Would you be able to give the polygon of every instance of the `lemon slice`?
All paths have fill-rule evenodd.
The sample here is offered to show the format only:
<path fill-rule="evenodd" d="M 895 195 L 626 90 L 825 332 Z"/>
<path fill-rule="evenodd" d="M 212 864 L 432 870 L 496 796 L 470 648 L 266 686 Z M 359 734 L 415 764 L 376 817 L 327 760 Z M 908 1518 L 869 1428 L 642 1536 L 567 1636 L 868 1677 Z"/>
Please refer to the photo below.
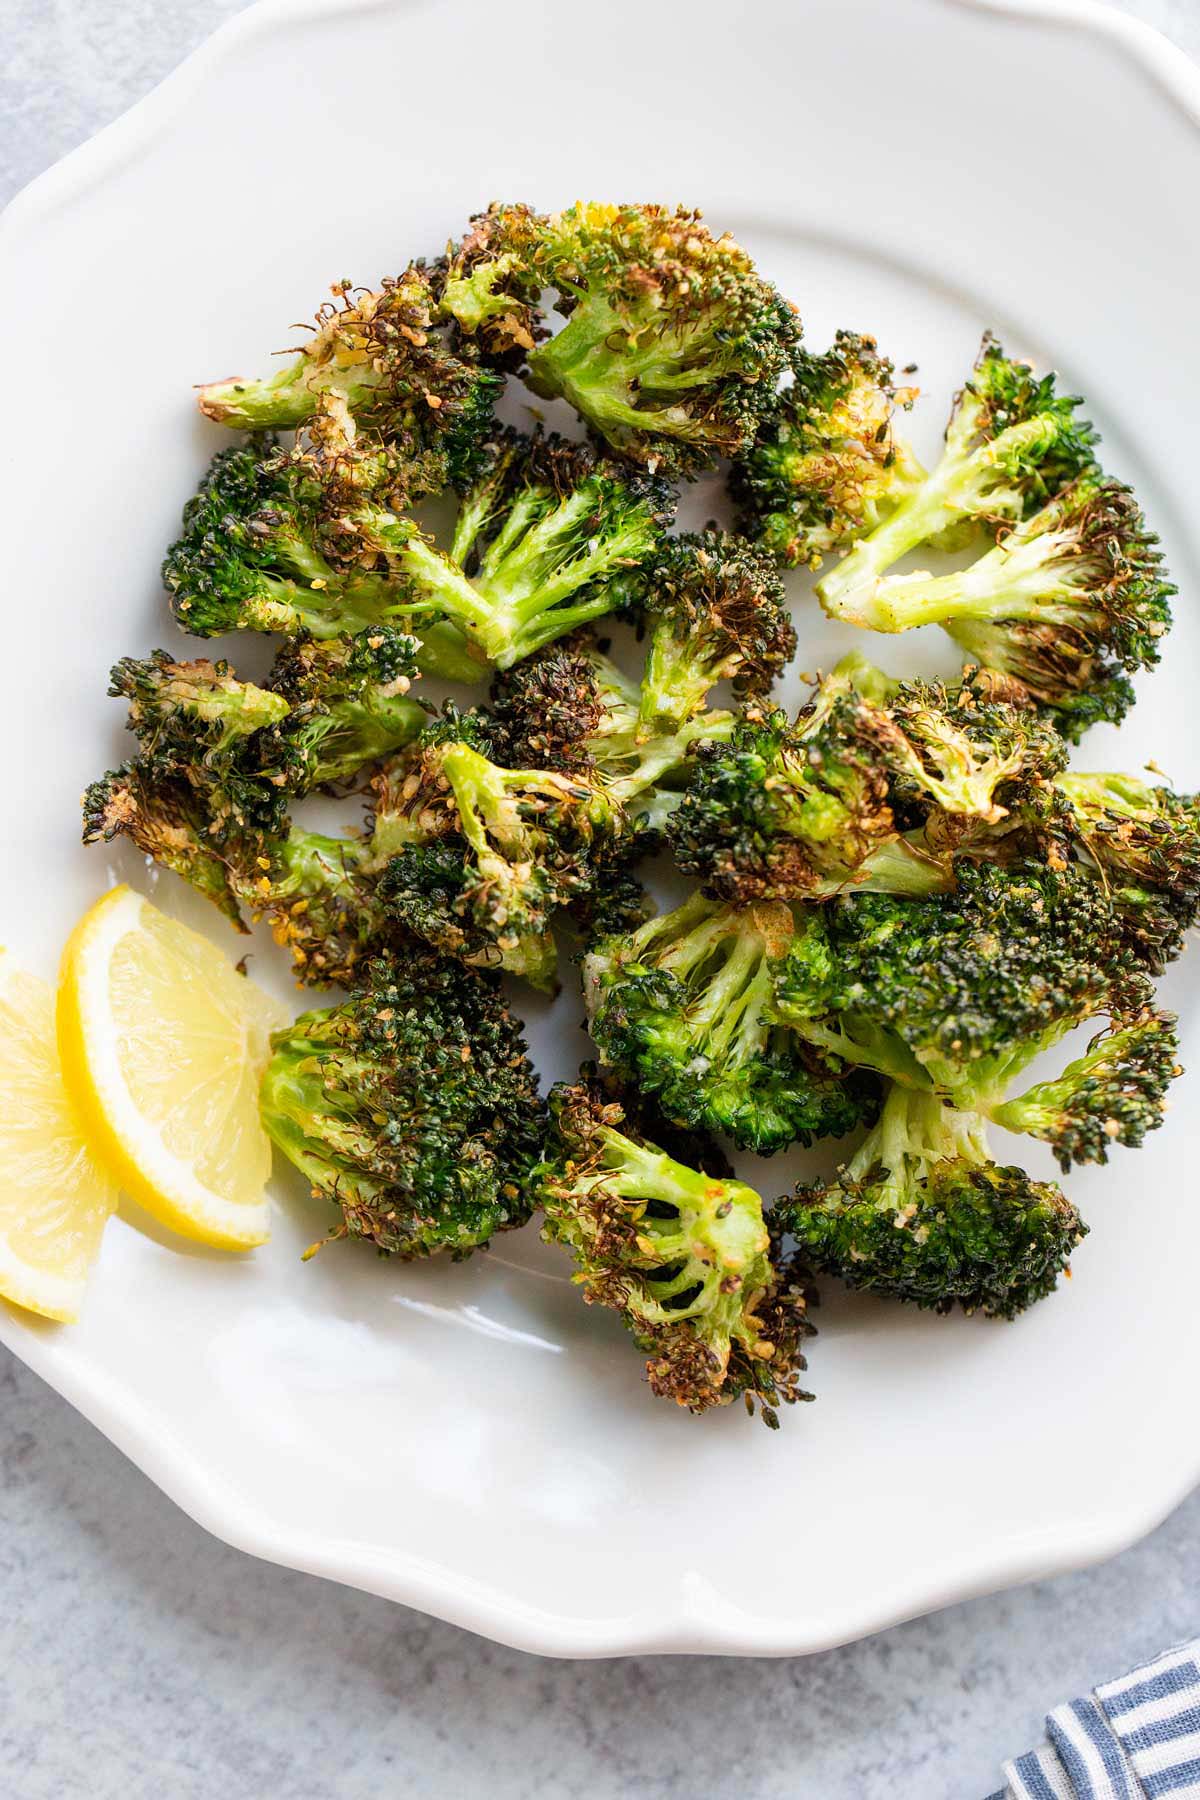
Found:
<path fill-rule="evenodd" d="M 126 886 L 111 890 L 77 925 L 64 952 L 58 1006 L 58 1041 L 67 1091 L 78 1108 L 90 1142 L 118 1184 L 163 1225 L 210 1246 L 240 1250 L 262 1244 L 269 1236 L 269 1204 L 264 1194 L 272 1153 L 258 1116 L 257 1089 L 269 1052 L 269 1033 L 287 1017 L 205 938 L 165 915 Z"/>
<path fill-rule="evenodd" d="M 63 1084 L 55 1038 L 54 994 L 48 985 L 18 968 L 8 952 L 0 952 L 0 1296 L 60 1322 L 77 1319 L 90 1270 L 117 1199 L 116 1186 L 90 1155 Z"/>

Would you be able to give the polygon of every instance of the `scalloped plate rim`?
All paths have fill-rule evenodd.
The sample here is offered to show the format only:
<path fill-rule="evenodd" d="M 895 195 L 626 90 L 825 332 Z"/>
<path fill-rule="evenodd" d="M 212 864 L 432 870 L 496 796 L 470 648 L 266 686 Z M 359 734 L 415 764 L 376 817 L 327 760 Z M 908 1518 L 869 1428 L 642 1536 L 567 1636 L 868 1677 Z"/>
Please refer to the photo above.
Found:
<path fill-rule="evenodd" d="M 733 1618 L 725 1605 L 705 1606 L 702 1582 L 684 1573 L 678 1613 L 587 1618 L 530 1606 L 517 1595 L 463 1577 L 444 1565 L 390 1555 L 385 1567 L 365 1550 L 339 1544 L 337 1539 L 283 1528 L 236 1494 L 230 1481 L 203 1465 L 179 1438 L 143 1417 L 136 1393 L 97 1374 L 61 1366 L 48 1348 L 58 1328 L 31 1320 L 0 1301 L 0 1341 L 76 1408 L 193 1520 L 229 1545 L 263 1560 L 376 1593 L 521 1650 L 556 1657 L 602 1657 L 654 1653 L 796 1656 L 828 1650 L 957 1602 L 1098 1563 L 1124 1550 L 1156 1528 L 1200 1483 L 1200 1444 L 1152 1505 L 1133 1505 L 1064 1531 L 1049 1527 L 1003 1543 L 990 1558 L 963 1555 L 934 1582 L 924 1573 L 829 1617 L 806 1620 L 803 1625 L 748 1615 Z M 408 0 L 258 0 L 224 22 L 133 106 L 28 183 L 0 212 L 0 241 L 11 245 L 20 232 L 95 185 L 126 158 L 147 149 L 177 103 L 199 90 L 205 77 L 244 42 L 298 22 L 383 10 Z M 1107 38 L 1129 52 L 1194 125 L 1200 126 L 1200 67 L 1155 28 L 1098 0 L 934 0 L 940 6 L 1058 24 Z"/>

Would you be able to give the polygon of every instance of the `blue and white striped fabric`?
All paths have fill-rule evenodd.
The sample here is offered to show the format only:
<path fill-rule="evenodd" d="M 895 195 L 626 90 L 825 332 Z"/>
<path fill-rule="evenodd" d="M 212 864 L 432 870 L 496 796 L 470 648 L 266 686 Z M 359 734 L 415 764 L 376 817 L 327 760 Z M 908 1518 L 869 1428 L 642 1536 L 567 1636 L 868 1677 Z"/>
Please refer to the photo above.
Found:
<path fill-rule="evenodd" d="M 1087 1697 L 1060 1706 L 1046 1717 L 1048 1743 L 1005 1765 L 1006 1787 L 990 1800 L 1158 1800 L 1162 1797 L 1200 1796 L 1200 1639 L 1196 1639 L 1097 1689 Z"/>

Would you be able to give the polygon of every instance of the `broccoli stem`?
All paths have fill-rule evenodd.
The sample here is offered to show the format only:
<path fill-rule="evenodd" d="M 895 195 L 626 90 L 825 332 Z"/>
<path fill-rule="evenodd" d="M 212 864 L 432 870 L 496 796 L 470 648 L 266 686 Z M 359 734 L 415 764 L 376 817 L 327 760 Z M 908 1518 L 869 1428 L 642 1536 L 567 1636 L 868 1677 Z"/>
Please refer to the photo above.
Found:
<path fill-rule="evenodd" d="M 455 742 L 444 749 L 440 763 L 455 795 L 462 833 L 478 854 L 494 854 L 493 837 L 508 857 L 533 862 L 539 849 L 538 837 L 522 816 L 522 809 L 544 802 L 551 805 L 574 802 L 579 796 L 574 784 L 550 771 L 513 771 L 500 768 L 465 743 Z"/>
<path fill-rule="evenodd" d="M 208 418 L 232 428 L 241 430 L 290 429 L 300 425 L 313 416 L 319 406 L 318 394 L 306 384 L 307 358 L 301 357 L 269 379 L 232 378 L 203 386 L 199 392 L 199 408 Z"/>
<path fill-rule="evenodd" d="M 692 1027 L 711 1046 L 711 1057 L 736 1068 L 760 1051 L 763 1036 L 762 1017 L 773 995 L 762 936 L 750 926 L 740 924 L 728 955 L 719 972 L 707 983 L 699 1003 L 689 1010 Z"/>
<path fill-rule="evenodd" d="M 1041 413 L 1015 424 L 969 453 L 953 431 L 948 435 L 946 449 L 939 463 L 918 490 L 901 501 L 895 511 L 866 538 L 859 539 L 844 560 L 821 578 L 816 591 L 827 614 L 850 623 L 884 631 L 906 629 L 907 625 L 874 623 L 875 612 L 886 619 L 886 608 L 876 601 L 876 582 L 903 555 L 965 519 L 985 515 L 992 519 L 1010 516 L 1021 508 L 1020 494 L 1003 489 L 1004 472 L 1013 461 L 1036 457 L 1038 449 L 1055 441 L 1056 421 Z"/>
<path fill-rule="evenodd" d="M 286 430 L 301 426 L 317 413 L 325 393 L 336 392 L 351 410 L 378 385 L 373 380 L 355 379 L 352 372 L 327 365 L 317 372 L 303 355 L 269 379 L 232 378 L 203 386 L 199 392 L 199 408 L 209 419 L 236 430 Z"/>
<path fill-rule="evenodd" d="M 850 1067 L 868 1068 L 905 1087 L 932 1092 L 932 1083 L 928 1072 L 900 1040 L 888 1031 L 875 1027 L 868 1016 L 856 1013 L 852 1020 L 834 1027 L 813 1019 L 789 1017 L 786 1006 L 779 1008 L 790 1028 L 816 1048 Z"/>
<path fill-rule="evenodd" d="M 273 898 L 300 901 L 331 897 L 343 899 L 356 908 L 361 908 L 363 895 L 357 880 L 365 859 L 366 846 L 363 840 L 348 839 L 312 832 L 293 826 L 276 851 L 284 874 L 270 883 Z"/>
<path fill-rule="evenodd" d="M 1088 606 L 1086 584 L 1078 581 L 1072 559 L 1079 546 L 1071 533 L 1063 531 L 1030 536 L 1016 532 L 965 569 L 938 577 L 922 572 L 886 578 L 873 589 L 855 594 L 851 608 L 840 615 L 848 622 L 888 634 L 928 624 L 948 624 L 953 635 L 954 621 L 1031 620 L 1060 625 L 1097 621 L 1101 616 Z"/>
<path fill-rule="evenodd" d="M 417 660 L 422 671 L 431 676 L 468 685 L 478 685 L 487 673 L 486 662 L 456 626 L 447 621 L 433 621 L 419 629 L 420 649 Z"/>
<path fill-rule="evenodd" d="M 843 1179 L 847 1184 L 864 1183 L 881 1167 L 887 1172 L 884 1181 L 874 1189 L 885 1203 L 899 1214 L 909 1202 L 914 1176 L 918 1181 L 938 1161 L 959 1157 L 978 1165 L 991 1161 L 983 1122 L 977 1115 L 948 1108 L 933 1091 L 900 1085 L 890 1086 L 877 1124 L 847 1165 Z"/>
<path fill-rule="evenodd" d="M 355 1190 L 361 1198 L 365 1180 L 358 1171 L 374 1147 L 357 1122 L 361 1111 L 354 1098 L 357 1082 L 369 1083 L 375 1072 L 369 1063 L 355 1057 L 342 1045 L 335 1059 L 314 1057 L 311 1044 L 303 1038 L 294 1046 L 283 1031 L 273 1038 L 273 1052 L 260 1084 L 260 1116 L 269 1135 L 316 1190 L 335 1193 L 338 1168 L 355 1171 Z M 320 1135 L 315 1141 L 310 1137 L 306 1121 L 320 1120 Z M 344 1112 L 338 1108 L 339 1091 L 349 1102 Z"/>
<path fill-rule="evenodd" d="M 676 940 L 657 957 L 659 967 L 685 981 L 693 971 L 724 951 L 724 962 L 706 980 L 702 991 L 687 1013 L 689 1036 L 696 1043 L 704 1042 L 708 1059 L 738 1068 L 760 1054 L 767 1031 L 763 1024 L 775 998 L 768 959 L 791 937 L 791 920 L 785 909 L 776 905 L 757 905 L 738 912 L 722 907 L 713 914 L 713 904 L 698 894 L 668 917 Z M 634 936 L 640 951 L 646 950 L 662 934 L 654 929 L 663 921 L 651 921 Z"/>
<path fill-rule="evenodd" d="M 650 920 L 632 935 L 630 943 L 637 958 L 654 951 L 655 946 L 664 940 L 671 940 L 656 958 L 660 965 L 684 980 L 711 952 L 727 931 L 723 909 L 697 891 L 670 913 Z"/>
<path fill-rule="evenodd" d="M 652 735 L 664 720 L 683 723 L 702 708 L 711 689 L 720 678 L 720 669 L 714 671 L 709 662 L 667 631 L 655 631 L 652 636 L 642 683 L 639 732 Z"/>
<path fill-rule="evenodd" d="M 311 553 L 303 559 L 314 575 L 296 580 L 259 574 L 261 594 L 244 602 L 241 621 L 251 630 L 290 635 L 303 630 L 320 639 L 356 633 L 379 625 L 408 609 L 396 606 L 396 585 L 386 577 L 367 573 L 345 578 Z M 487 672 L 482 656 L 475 652 L 455 625 L 447 621 L 435 621 L 420 629 L 419 667 L 430 676 L 477 685 Z M 178 607 L 181 623 L 187 628 L 187 603 Z M 296 564 L 300 559 L 289 554 L 288 560 Z M 297 568 L 297 575 L 305 577 L 305 570 Z"/>
<path fill-rule="evenodd" d="M 1075 810 L 1085 821 L 1095 812 L 1110 811 L 1132 819 L 1151 821 L 1157 818 L 1162 791 L 1137 777 L 1125 773 L 1067 770 L 1056 777 L 1055 785 L 1064 792 Z"/>
<path fill-rule="evenodd" d="M 506 669 L 562 634 L 611 610 L 611 599 L 603 587 L 570 606 L 560 603 L 624 563 L 641 548 L 641 532 L 632 530 L 593 540 L 572 555 L 569 549 L 591 509 L 589 498 L 578 492 L 534 524 L 538 508 L 532 497 L 519 497 L 486 553 L 474 582 L 455 563 L 387 514 L 371 514 L 367 528 L 427 601 L 450 615 L 497 668 Z M 423 600 L 389 608 L 389 617 L 422 612 Z"/>
<path fill-rule="evenodd" d="M 979 1056 L 965 1068 L 953 1052 L 945 1058 L 930 1050 L 922 1056 L 922 1062 L 935 1086 L 954 1106 L 992 1118 L 995 1107 L 1020 1073 L 1041 1054 L 1053 1048 L 1080 1020 L 1076 1017 L 1068 1016 L 1054 1021 L 1043 1031 L 1015 1042 L 991 1055 Z"/>
<path fill-rule="evenodd" d="M 619 806 L 627 807 L 649 788 L 653 788 L 682 769 L 691 748 L 701 742 L 724 741 L 730 737 L 736 724 L 734 714 L 715 711 L 690 719 L 677 730 L 639 741 L 637 733 L 625 738 L 621 746 L 635 765 L 621 774 L 605 774 L 605 788 Z M 603 769 L 604 762 L 617 760 L 615 754 L 619 740 L 612 738 L 599 741 L 597 759 Z M 683 799 L 681 793 L 657 796 L 664 817 Z"/>

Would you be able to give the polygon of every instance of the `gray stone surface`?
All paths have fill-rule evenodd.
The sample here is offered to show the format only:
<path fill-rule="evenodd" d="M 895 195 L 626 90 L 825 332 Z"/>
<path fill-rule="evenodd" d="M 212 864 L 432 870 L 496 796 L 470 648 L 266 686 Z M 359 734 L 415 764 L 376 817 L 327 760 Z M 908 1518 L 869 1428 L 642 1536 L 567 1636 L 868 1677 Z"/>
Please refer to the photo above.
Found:
<path fill-rule="evenodd" d="M 976 1800 L 996 1786 L 1001 1759 L 1035 1741 L 1048 1706 L 1200 1629 L 1200 1495 L 1148 1540 L 1102 1568 L 957 1607 L 826 1656 L 787 1662 L 633 1659 L 600 1664 L 553 1663 L 499 1648 L 390 1604 L 245 1558 L 197 1529 L 55 1394 L 0 1349 L 0 1800 L 380 1800 L 386 1795 L 454 1800 L 727 1800 Z M 239 0 L 0 0 L 0 200 L 131 103 L 221 20 L 240 10 Z M 1200 55 L 1200 0 L 1130 0 L 1129 8 Z"/>

